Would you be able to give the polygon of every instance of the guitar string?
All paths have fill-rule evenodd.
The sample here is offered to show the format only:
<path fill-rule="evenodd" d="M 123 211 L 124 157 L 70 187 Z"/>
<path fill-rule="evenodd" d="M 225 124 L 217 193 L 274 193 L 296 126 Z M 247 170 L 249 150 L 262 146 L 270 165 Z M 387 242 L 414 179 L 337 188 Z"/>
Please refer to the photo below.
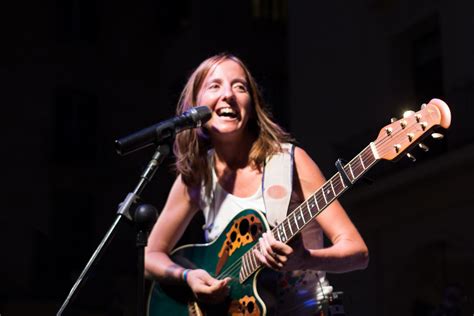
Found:
<path fill-rule="evenodd" d="M 386 136 L 380 140 L 375 140 L 374 143 L 379 150 L 380 156 L 383 156 L 392 150 L 394 150 L 393 146 L 393 142 L 406 137 L 407 132 L 413 130 L 419 123 L 407 125 L 404 129 L 401 129 L 396 132 Z M 322 209 L 318 209 L 317 213 L 314 215 L 311 214 L 311 209 L 307 204 L 311 198 L 316 199 L 319 197 L 324 199 L 324 194 L 322 190 L 324 186 L 333 181 L 338 177 L 339 173 L 336 173 L 333 177 L 323 184 L 323 186 L 297 207 L 295 209 L 292 213 L 298 210 L 310 215 L 311 219 L 305 222 L 303 213 L 303 227 L 312 219 L 318 215 L 335 199 L 336 195 L 341 194 L 344 189 L 347 189 L 344 184 L 342 189 L 338 194 L 334 194 L 333 199 L 327 202 Z M 368 158 L 371 154 L 373 157 L 373 152 L 366 150 L 371 146 L 369 145 L 361 151 L 361 153 L 355 156 L 345 167 L 349 164 L 352 169 L 362 167 L 363 171 L 353 179 L 357 179 L 377 161 L 376 158 L 369 166 L 364 167 L 358 157 Z M 245 253 L 244 254 L 217 276 L 218 279 L 233 275 L 240 270 Z M 282 223 L 275 227 L 272 232 L 276 238 L 278 236 L 277 231 L 279 226 L 282 225 L 286 232 L 289 228 L 291 217 L 287 217 Z M 257 267 L 250 266 L 251 271 L 246 277 L 250 276 L 263 265 L 257 261 Z M 249 250 L 248 253 L 255 248 L 259 248 L 259 244 L 255 243 Z M 336 183 L 339 189 L 341 183 Z M 430 129 L 426 128 L 424 132 L 425 133 Z M 249 256 L 255 256 L 252 252 Z M 388 141 L 390 146 L 386 146 Z"/>

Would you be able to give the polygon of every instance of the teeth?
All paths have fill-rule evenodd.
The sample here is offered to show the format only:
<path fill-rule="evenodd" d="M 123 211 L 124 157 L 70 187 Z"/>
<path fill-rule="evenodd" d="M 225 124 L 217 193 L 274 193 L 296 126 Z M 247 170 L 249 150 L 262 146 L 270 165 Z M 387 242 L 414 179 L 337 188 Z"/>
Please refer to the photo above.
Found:
<path fill-rule="evenodd" d="M 235 115 L 235 113 L 232 108 L 222 108 L 218 110 L 218 114 L 220 115 L 227 114 Z"/>

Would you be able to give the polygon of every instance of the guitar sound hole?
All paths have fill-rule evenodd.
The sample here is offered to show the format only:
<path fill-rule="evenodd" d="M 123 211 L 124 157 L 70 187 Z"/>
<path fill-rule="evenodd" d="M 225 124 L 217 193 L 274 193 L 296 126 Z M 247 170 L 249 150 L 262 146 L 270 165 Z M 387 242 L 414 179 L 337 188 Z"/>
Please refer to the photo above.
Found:
<path fill-rule="evenodd" d="M 256 224 L 252 224 L 254 225 L 250 225 L 252 226 L 250 227 L 252 236 L 255 236 L 257 234 L 258 230 L 258 228 Z"/>
<path fill-rule="evenodd" d="M 245 235 L 249 230 L 249 221 L 247 219 L 243 219 L 245 220 L 242 220 L 239 227 L 240 233 L 241 235 Z"/>
<path fill-rule="evenodd" d="M 230 238 L 233 243 L 236 239 L 237 235 L 235 231 L 231 233 Z"/>
<path fill-rule="evenodd" d="M 254 309 L 254 303 L 252 302 L 248 302 L 247 305 L 247 311 L 250 313 L 252 313 Z"/>

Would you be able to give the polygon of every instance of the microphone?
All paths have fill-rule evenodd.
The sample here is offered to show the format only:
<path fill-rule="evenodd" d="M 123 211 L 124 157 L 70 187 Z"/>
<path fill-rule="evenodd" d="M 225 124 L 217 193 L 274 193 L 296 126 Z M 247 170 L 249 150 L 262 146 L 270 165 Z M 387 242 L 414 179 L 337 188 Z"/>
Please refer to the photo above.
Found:
<path fill-rule="evenodd" d="M 207 106 L 200 106 L 192 108 L 180 115 L 148 127 L 129 135 L 115 141 L 115 147 L 118 154 L 125 155 L 134 151 L 147 147 L 151 145 L 160 143 L 172 138 L 178 133 L 184 130 L 199 127 L 201 126 L 211 118 L 212 112 Z"/>

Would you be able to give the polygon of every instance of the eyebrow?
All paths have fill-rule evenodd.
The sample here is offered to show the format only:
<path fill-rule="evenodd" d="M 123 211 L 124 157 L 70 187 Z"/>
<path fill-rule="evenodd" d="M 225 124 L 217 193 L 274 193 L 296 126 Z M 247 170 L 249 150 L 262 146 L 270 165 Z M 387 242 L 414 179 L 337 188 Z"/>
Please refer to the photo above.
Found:
<path fill-rule="evenodd" d="M 232 79 L 231 84 L 240 83 L 247 85 L 248 85 L 248 81 L 244 78 L 237 78 L 233 80 Z M 206 81 L 205 84 L 216 83 L 214 82 L 221 83 L 222 83 L 223 80 L 220 78 L 208 78 L 210 79 Z"/>

